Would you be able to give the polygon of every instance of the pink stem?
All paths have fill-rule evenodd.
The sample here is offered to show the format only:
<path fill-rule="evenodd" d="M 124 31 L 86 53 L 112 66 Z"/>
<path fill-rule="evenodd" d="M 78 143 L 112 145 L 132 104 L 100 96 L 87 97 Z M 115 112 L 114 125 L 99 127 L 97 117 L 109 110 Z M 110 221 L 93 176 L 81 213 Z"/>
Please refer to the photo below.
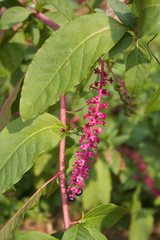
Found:
<path fill-rule="evenodd" d="M 25 2 L 21 0 L 17 0 L 23 5 L 34 14 L 35 14 L 35 17 L 44 23 L 52 29 L 55 30 L 57 30 L 60 26 L 53 21 L 42 13 L 35 9 L 31 8 L 27 6 L 26 7 L 26 2 Z"/>
<path fill-rule="evenodd" d="M 60 26 L 54 22 L 42 13 L 38 11 L 37 12 L 35 15 L 37 19 L 38 18 L 40 20 L 52 29 L 56 31 Z"/>
<path fill-rule="evenodd" d="M 123 88 L 127 96 L 128 93 L 126 89 L 125 85 L 118 77 L 111 69 L 105 62 L 105 65 L 107 68 L 113 75 L 118 81 L 119 85 L 120 83 Z"/>
<path fill-rule="evenodd" d="M 36 0 L 32 0 L 33 3 L 38 6 L 39 5 L 37 1 Z"/>
<path fill-rule="evenodd" d="M 66 191 L 65 178 L 65 138 L 60 142 L 59 159 L 59 171 L 60 187 L 61 191 L 62 207 L 64 219 L 64 228 L 65 230 L 69 228 L 70 226 L 70 221 L 68 208 L 67 199 Z M 60 103 L 60 119 L 62 123 L 66 126 L 66 107 L 65 94 L 61 96 Z"/>
<path fill-rule="evenodd" d="M 59 172 L 60 188 L 61 192 L 62 206 L 64 221 L 64 228 L 65 230 L 69 228 L 70 226 L 70 220 L 68 208 L 66 191 L 65 178 L 65 138 L 60 142 L 59 159 Z M 30 8 L 29 10 L 31 10 L 35 15 L 35 17 L 42 21 L 44 23 L 52 29 L 55 30 L 57 30 L 60 26 L 47 17 L 45 15 L 38 11 Z M 66 126 L 66 109 L 65 94 L 61 96 L 60 103 L 60 119 L 62 123 Z M 19 2 L 20 2 L 24 5 L 23 1 L 19 0 Z"/>

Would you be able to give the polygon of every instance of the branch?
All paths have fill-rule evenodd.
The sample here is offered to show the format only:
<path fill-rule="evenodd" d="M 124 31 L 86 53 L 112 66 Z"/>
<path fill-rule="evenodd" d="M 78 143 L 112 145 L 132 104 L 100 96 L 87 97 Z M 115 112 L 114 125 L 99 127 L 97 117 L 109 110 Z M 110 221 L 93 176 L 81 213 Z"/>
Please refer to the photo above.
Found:
<path fill-rule="evenodd" d="M 62 207 L 64 219 L 64 228 L 65 230 L 69 228 L 70 226 L 70 221 L 68 209 L 67 198 L 66 192 L 65 177 L 65 138 L 60 142 L 59 159 L 59 170 L 60 188 L 61 191 Z M 60 119 L 63 124 L 66 125 L 66 106 L 65 95 L 62 95 L 60 101 Z"/>
<path fill-rule="evenodd" d="M 157 62 L 159 65 L 160 63 L 160 62 L 157 58 L 153 53 L 150 48 L 149 45 L 156 37 L 158 34 L 158 32 L 147 44 L 147 46 L 150 52 Z"/>
<path fill-rule="evenodd" d="M 113 72 L 109 66 L 105 63 L 105 65 L 107 68 L 113 75 L 118 81 L 119 85 L 120 83 L 123 88 L 127 96 L 128 93 L 125 86 L 124 82 L 119 79 L 117 75 Z"/>
<path fill-rule="evenodd" d="M 71 222 L 70 221 L 68 208 L 66 191 L 65 180 L 65 138 L 60 142 L 59 159 L 59 172 L 60 188 L 61 192 L 62 206 L 64 221 L 64 228 L 65 230 L 70 227 Z M 52 29 L 55 30 L 57 30 L 60 26 L 47 17 L 42 13 L 41 12 L 34 9 L 28 8 L 24 2 L 20 0 L 18 1 L 22 3 L 21 4 L 25 5 L 26 7 L 27 8 L 33 12 L 34 16 L 40 20 Z M 66 127 L 66 110 L 65 95 L 62 95 L 60 101 L 60 120 Z"/>
<path fill-rule="evenodd" d="M 42 13 L 38 11 L 37 11 L 36 15 L 35 13 L 36 18 L 43 22 L 44 23 L 52 29 L 56 31 L 58 29 L 59 29 L 60 26 L 53 21 Z"/>
<path fill-rule="evenodd" d="M 61 27 L 49 18 L 39 11 L 30 7 L 26 6 L 26 2 L 25 2 L 21 0 L 17 0 L 23 5 L 34 14 L 34 16 L 48 26 L 55 31 L 59 28 Z"/>

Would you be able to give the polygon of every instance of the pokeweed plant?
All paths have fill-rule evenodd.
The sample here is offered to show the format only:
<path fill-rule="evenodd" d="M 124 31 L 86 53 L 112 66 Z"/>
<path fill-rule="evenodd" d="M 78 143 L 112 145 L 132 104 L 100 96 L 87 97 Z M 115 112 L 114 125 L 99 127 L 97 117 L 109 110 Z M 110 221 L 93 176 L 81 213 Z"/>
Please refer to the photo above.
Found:
<path fill-rule="evenodd" d="M 135 99 L 138 92 L 144 88 L 150 72 L 151 55 L 147 44 L 159 31 L 160 1 L 156 0 L 127 1 L 113 0 L 104 1 L 104 11 L 99 8 L 101 1 L 79 1 L 88 7 L 88 15 L 77 17 L 72 8 L 79 7 L 75 1 L 59 0 L 28 0 L 20 1 L 0 1 L 1 11 L 0 26 L 1 30 L 0 35 L 0 64 L 1 78 L 5 81 L 13 78 L 16 84 L 0 111 L 0 140 L 1 144 L 0 155 L 0 192 L 4 193 L 20 180 L 25 173 L 32 167 L 39 155 L 50 149 L 55 149 L 59 145 L 59 158 L 52 177 L 41 186 L 1 229 L 0 234 L 0 239 L 4 240 L 17 239 L 57 239 L 59 238 L 38 232 L 19 233 L 15 232 L 22 223 L 24 214 L 28 212 L 36 203 L 41 196 L 44 188 L 53 181 L 58 180 L 61 195 L 64 224 L 64 233 L 59 239 L 108 239 L 101 232 L 103 228 L 109 228 L 122 217 L 127 209 L 115 205 L 104 199 L 103 204 L 96 206 L 87 213 L 78 221 L 70 221 L 67 199 L 74 202 L 76 195 L 81 195 L 85 185 L 84 181 L 89 182 L 89 171 L 94 162 L 99 164 L 98 146 L 101 134 L 104 143 L 106 127 L 110 128 L 110 124 L 106 124 L 106 109 L 108 112 L 108 102 L 113 105 L 114 95 L 118 91 L 121 99 L 124 103 L 125 114 L 130 117 L 137 111 L 138 107 Z M 83 125 L 80 146 L 76 153 L 76 159 L 73 167 L 71 179 L 66 182 L 65 153 L 65 140 L 70 134 L 76 132 L 71 129 L 67 129 L 66 116 L 66 99 L 79 91 L 78 98 L 84 92 L 88 93 L 92 92 L 92 97 L 87 100 L 88 112 L 83 118 L 89 122 Z M 151 97 L 146 108 L 146 112 L 159 111 L 159 87 Z M 114 72 L 114 68 L 119 62 L 118 55 L 123 54 L 125 70 L 122 74 Z M 151 230 L 142 238 L 147 240 Z M 153 225 L 151 219 L 148 230 Z M 130 240 L 134 239 L 132 230 Z M 58 103 L 60 110 L 55 109 Z M 114 82 L 109 73 L 115 78 Z M 108 88 L 109 84 L 115 86 Z M 57 189 L 53 188 L 52 193 Z M 100 63 L 100 68 L 96 66 Z M 112 93 L 110 98 L 110 88 Z"/>

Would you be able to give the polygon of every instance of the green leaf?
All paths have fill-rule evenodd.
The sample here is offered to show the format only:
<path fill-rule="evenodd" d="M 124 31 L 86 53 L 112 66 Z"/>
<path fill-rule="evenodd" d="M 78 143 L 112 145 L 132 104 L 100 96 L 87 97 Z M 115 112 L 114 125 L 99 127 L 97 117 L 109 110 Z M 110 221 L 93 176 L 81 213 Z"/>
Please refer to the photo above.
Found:
<path fill-rule="evenodd" d="M 107 240 L 106 235 L 105 237 L 102 233 L 95 229 L 91 228 L 86 228 L 90 234 L 92 236 L 93 240 Z"/>
<path fill-rule="evenodd" d="M 9 123 L 11 116 L 11 107 L 16 98 L 18 93 L 20 89 L 21 83 L 23 79 L 23 77 L 16 85 L 5 102 L 0 111 L 0 131 Z"/>
<path fill-rule="evenodd" d="M 6 10 L 3 14 L 1 18 L 0 24 L 0 28 L 3 29 L 8 29 L 18 24 L 19 23 L 23 22 L 32 12 L 27 9 L 26 8 L 17 6 L 18 7 L 12 7 Z"/>
<path fill-rule="evenodd" d="M 89 232 L 88 233 L 87 229 L 80 225 L 75 225 L 66 230 L 62 238 L 62 240 L 70 240 L 68 239 L 77 240 L 91 240 L 91 236 Z"/>
<path fill-rule="evenodd" d="M 159 32 L 160 32 L 160 0 L 141 0 L 139 4 L 139 11 L 138 28 L 138 37 L 154 35 Z"/>
<path fill-rule="evenodd" d="M 149 74 L 150 66 L 150 57 L 145 47 L 139 42 L 138 42 L 136 46 L 129 54 L 127 58 L 126 67 L 125 81 L 126 87 L 129 93 L 135 94 L 142 89 L 143 86 L 148 78 Z"/>
<path fill-rule="evenodd" d="M 99 204 L 108 203 L 110 202 L 112 186 L 111 183 L 111 178 L 109 170 L 105 163 L 99 159 L 98 160 L 95 164 L 91 170 L 90 175 L 89 173 L 90 177 L 88 182 L 84 189 L 82 197 L 83 201 L 83 209 L 86 210 L 90 209 L 98 205 Z M 103 185 L 102 183 L 103 181 Z"/>
<path fill-rule="evenodd" d="M 108 0 L 109 5 L 120 20 L 123 24 L 129 27 L 134 28 L 136 23 L 135 20 L 135 19 L 130 9 L 126 4 L 119 0 Z"/>
<path fill-rule="evenodd" d="M 59 160 L 58 162 L 59 156 L 59 146 L 56 146 L 56 147 L 46 152 L 41 154 L 36 160 L 34 165 L 32 169 L 32 171 L 34 175 L 34 184 L 37 190 L 47 179 L 53 175 L 53 172 L 51 170 L 55 164 L 54 171 L 54 173 L 58 172 L 59 166 Z M 74 153 L 75 143 L 74 139 L 71 139 L 73 138 L 67 136 L 66 138 L 65 151 L 65 168 L 67 169 L 69 162 Z M 50 184 L 49 189 L 45 189 L 48 191 L 47 196 L 52 194 L 57 188 L 60 185 L 55 182 L 52 184 Z"/>
<path fill-rule="evenodd" d="M 84 215 L 84 216 L 79 222 L 84 226 L 88 228 L 94 228 L 98 230 L 100 230 L 102 227 L 109 228 L 113 225 L 122 217 L 126 210 L 124 207 L 120 207 L 111 203 L 109 204 L 104 204 L 97 207 L 93 209 Z"/>
<path fill-rule="evenodd" d="M 57 11 L 58 12 L 54 11 L 56 12 L 46 12 L 45 15 L 51 19 L 51 20 L 55 22 L 60 26 L 62 26 L 69 22 L 65 17 L 65 16 L 61 14 L 61 13 Z"/>
<path fill-rule="evenodd" d="M 35 24 L 31 24 L 30 26 L 30 30 L 32 38 L 32 41 L 33 45 L 37 45 L 40 39 L 40 32 L 39 27 Z"/>
<path fill-rule="evenodd" d="M 61 95 L 68 91 L 72 87 L 78 84 L 85 76 L 89 71 L 91 67 L 100 56 L 112 48 L 118 40 L 122 37 L 126 30 L 126 28 L 115 20 L 103 14 L 91 14 L 86 16 L 82 16 L 57 30 L 45 43 L 37 53 L 29 68 L 25 78 L 21 96 L 20 109 L 21 115 L 23 119 L 31 119 L 59 100 Z"/>
<path fill-rule="evenodd" d="M 0 134 L 0 141 L 1 145 L 0 152 L 0 183 L 1 181 L 0 189 L 0 193 L 5 191 L 14 184 L 20 180 L 24 173 L 30 169 L 35 161 L 39 154 L 57 145 L 60 140 L 62 135 L 61 130 L 64 127 L 60 121 L 52 115 L 46 113 L 41 115 L 35 119 L 24 123 L 20 118 L 10 123 Z"/>
<path fill-rule="evenodd" d="M 0 239 L 3 240 L 11 240 L 15 239 L 14 237 L 14 233 L 17 228 L 22 224 L 24 215 L 27 212 L 36 205 L 37 201 L 38 201 L 42 194 L 43 189 L 51 182 L 53 181 L 53 178 L 52 178 L 49 180 L 38 189 L 28 200 L 12 217 L 5 225 L 0 231 Z M 21 239 L 28 239 L 32 240 L 41 239 L 47 240 L 45 239 L 57 239 L 55 238 L 46 238 L 48 235 L 46 236 L 44 235 L 45 238 L 40 238 L 42 237 L 42 235 L 30 232 L 22 235 L 20 233 L 20 236 L 16 237 L 16 240 Z M 33 235 L 37 237 L 33 239 Z"/>
<path fill-rule="evenodd" d="M 53 5 L 53 7 L 54 7 L 62 14 L 70 21 L 76 18 L 75 17 L 75 16 L 73 11 L 70 5 L 67 0 L 60 0 L 62 1 L 56 0 L 46 0 L 46 3 L 50 4 L 48 5 Z"/>
<path fill-rule="evenodd" d="M 160 111 L 160 86 L 153 94 L 150 98 L 148 104 L 147 104 L 145 113 Z"/>
<path fill-rule="evenodd" d="M 152 231 L 153 224 L 154 220 L 153 215 L 153 210 L 145 209 L 143 209 L 132 215 L 131 226 L 130 224 L 129 240 L 148 240 Z"/>
<path fill-rule="evenodd" d="M 24 33 L 20 31 L 20 32 L 15 33 L 15 34 L 11 39 L 11 40 L 5 43 L 4 44 L 1 48 L 0 51 L 0 77 L 4 77 L 9 75 L 17 69 L 17 68 L 21 63 L 23 59 L 26 48 Z"/>
<path fill-rule="evenodd" d="M 133 36 L 131 34 L 127 33 L 125 33 L 123 37 L 118 42 L 109 52 L 109 58 L 112 58 L 116 55 L 120 53 L 123 53 L 131 44 L 133 40 Z"/>
<path fill-rule="evenodd" d="M 30 231 L 26 233 L 22 233 L 16 234 L 16 236 L 15 240 L 58 240 L 58 239 L 51 236 L 45 233 L 36 231 Z"/>
<path fill-rule="evenodd" d="M 51 236 L 55 237 L 59 239 L 62 239 L 63 234 L 65 233 L 63 232 L 56 232 L 51 235 Z"/>
<path fill-rule="evenodd" d="M 93 9 L 98 8 L 99 7 L 103 0 L 92 0 L 91 3 Z"/>
<path fill-rule="evenodd" d="M 62 240 L 70 240 L 68 239 L 77 240 L 85 240 L 83 239 L 88 240 L 107 240 L 107 238 L 101 233 L 95 229 L 91 228 L 87 228 L 80 225 L 75 225 L 73 226 L 68 229 L 67 229 L 62 238 Z"/>

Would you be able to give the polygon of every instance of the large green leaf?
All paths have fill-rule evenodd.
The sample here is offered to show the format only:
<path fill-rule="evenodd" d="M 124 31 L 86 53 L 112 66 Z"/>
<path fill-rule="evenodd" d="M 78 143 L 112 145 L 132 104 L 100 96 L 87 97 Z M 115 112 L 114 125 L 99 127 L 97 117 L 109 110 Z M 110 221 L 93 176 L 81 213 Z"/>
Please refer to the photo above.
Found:
<path fill-rule="evenodd" d="M 148 113 L 151 112 L 160 111 L 160 86 L 153 94 L 150 98 L 148 103 L 146 107 L 146 111 L 144 112 Z"/>
<path fill-rule="evenodd" d="M 153 215 L 153 210 L 143 209 L 132 215 L 132 218 L 130 228 L 129 240 L 148 240 L 152 231 L 153 224 L 154 220 Z"/>
<path fill-rule="evenodd" d="M 7 99 L 2 107 L 0 111 L 0 131 L 9 123 L 11 116 L 11 107 L 16 98 L 18 93 L 20 89 L 21 83 L 23 79 L 23 77 L 16 85 Z"/>
<path fill-rule="evenodd" d="M 123 24 L 129 27 L 134 28 L 135 26 L 135 19 L 130 9 L 126 4 L 119 0 L 108 0 L 109 5 L 120 20 Z"/>
<path fill-rule="evenodd" d="M 144 35 L 147 36 L 151 35 L 155 35 L 156 33 L 160 32 L 160 0 L 141 0 L 139 4 L 139 12 L 138 29 L 138 36 L 141 37 Z"/>
<path fill-rule="evenodd" d="M 46 3 L 50 4 L 48 5 L 53 5 L 53 7 L 54 7 L 69 20 L 71 20 L 75 19 L 75 16 L 73 11 L 68 1 L 66 0 L 60 0 L 62 1 L 56 0 L 47 0 Z"/>
<path fill-rule="evenodd" d="M 127 58 L 126 66 L 125 81 L 126 87 L 128 91 L 128 92 L 137 94 L 136 93 L 141 90 L 147 79 L 148 79 L 150 67 L 150 57 L 145 47 L 139 42 L 138 42 L 136 46 L 129 54 Z"/>
<path fill-rule="evenodd" d="M 60 132 L 63 127 L 62 123 L 58 119 L 53 116 L 49 114 L 45 113 L 45 114 L 41 115 L 35 119 L 25 123 L 24 124 L 20 118 L 10 123 L 0 134 L 0 141 L 1 145 L 0 152 L 0 193 L 4 192 L 11 186 L 20 180 L 24 173 L 31 168 L 38 155 L 43 152 L 55 146 L 60 141 L 62 133 Z"/>
<path fill-rule="evenodd" d="M 23 7 L 15 6 L 17 7 L 12 7 L 6 10 L 3 14 L 1 18 L 0 24 L 0 28 L 3 29 L 8 29 L 18 24 L 19 23 L 23 22 L 32 12 L 27 9 Z"/>
<path fill-rule="evenodd" d="M 60 96 L 66 92 L 72 87 L 78 84 L 83 79 L 97 59 L 104 53 L 111 49 L 115 44 L 123 35 L 127 31 L 125 27 L 115 20 L 103 14 L 92 14 L 80 17 L 56 31 L 45 43 L 37 53 L 29 68 L 24 81 L 24 85 L 22 89 L 22 95 L 20 105 L 20 109 L 21 115 L 24 120 L 32 118 L 36 116 L 45 109 L 59 100 Z"/>
<path fill-rule="evenodd" d="M 58 239 L 47 234 L 42 232 L 34 231 L 29 231 L 31 232 L 23 233 L 16 234 L 16 236 L 15 240 L 58 240 Z"/>
<path fill-rule="evenodd" d="M 75 225 L 73 226 L 68 229 L 67 230 L 64 234 L 62 238 L 62 240 L 70 240 L 68 239 L 77 240 L 85 240 L 83 239 L 88 240 L 107 240 L 107 238 L 105 236 L 95 229 L 91 228 L 87 228 L 80 225 Z"/>
<path fill-rule="evenodd" d="M 109 170 L 105 163 L 99 159 L 98 160 L 94 165 L 89 174 L 90 177 L 88 182 L 84 189 L 83 196 L 82 194 L 83 204 L 83 209 L 86 210 L 90 209 L 97 206 L 99 204 L 106 204 L 110 202 L 112 186 L 111 182 L 111 178 Z M 103 185 L 102 183 L 103 181 Z"/>
<path fill-rule="evenodd" d="M 126 211 L 124 207 L 120 207 L 110 203 L 111 204 L 103 204 L 93 209 L 84 215 L 84 216 L 79 222 L 84 226 L 88 228 L 94 228 L 98 230 L 100 230 L 102 227 L 109 228 L 114 224 L 122 217 L 125 212 Z"/>
<path fill-rule="evenodd" d="M 11 240 L 15 239 L 14 234 L 15 230 L 22 224 L 24 215 L 27 212 L 32 208 L 33 208 L 41 196 L 44 189 L 49 183 L 53 181 L 53 178 L 52 178 L 49 180 L 44 184 L 35 192 L 33 196 L 29 198 L 27 202 L 19 209 L 5 225 L 0 231 L 0 239 L 3 240 Z M 21 234 L 16 237 L 16 240 L 21 239 L 32 239 L 30 240 L 37 239 L 41 239 L 42 235 L 38 234 L 27 233 L 23 235 Z M 47 238 L 43 238 L 43 239 L 47 240 L 52 239 L 56 239 L 54 238 L 48 238 L 46 237 L 48 236 L 43 236 Z M 38 238 L 33 238 L 33 235 L 37 237 Z"/>

